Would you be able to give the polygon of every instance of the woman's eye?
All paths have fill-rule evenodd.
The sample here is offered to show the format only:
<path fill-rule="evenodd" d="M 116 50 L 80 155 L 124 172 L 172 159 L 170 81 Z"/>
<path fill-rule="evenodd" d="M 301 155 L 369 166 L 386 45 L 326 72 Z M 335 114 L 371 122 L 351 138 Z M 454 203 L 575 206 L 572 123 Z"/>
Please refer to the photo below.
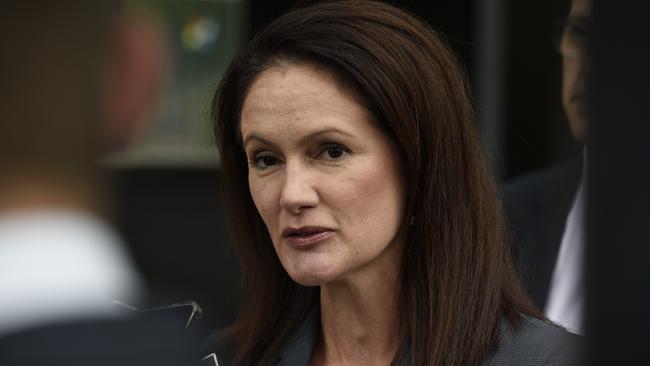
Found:
<path fill-rule="evenodd" d="M 348 154 L 348 153 L 347 149 L 342 146 L 334 144 L 330 144 L 332 145 L 326 145 L 320 154 L 322 158 L 329 160 L 334 160 L 342 158 L 344 155 Z"/>
<path fill-rule="evenodd" d="M 262 169 L 267 169 L 274 166 L 279 163 L 278 162 L 278 158 L 272 155 L 268 154 L 262 154 L 255 156 L 253 160 L 253 166 L 257 169 L 264 170 Z"/>

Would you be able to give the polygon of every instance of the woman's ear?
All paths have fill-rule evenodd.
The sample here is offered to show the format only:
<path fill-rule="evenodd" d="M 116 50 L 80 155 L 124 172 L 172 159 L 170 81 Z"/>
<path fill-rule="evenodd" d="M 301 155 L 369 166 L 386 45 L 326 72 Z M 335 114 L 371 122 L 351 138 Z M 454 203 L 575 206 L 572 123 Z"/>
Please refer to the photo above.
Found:
<path fill-rule="evenodd" d="M 125 147 L 137 133 L 149 120 L 162 86 L 169 62 L 169 51 L 161 24 L 150 16 L 140 16 L 136 14 L 118 14 L 114 20 L 109 37 L 103 98 L 104 118 L 101 132 L 106 152 Z"/>

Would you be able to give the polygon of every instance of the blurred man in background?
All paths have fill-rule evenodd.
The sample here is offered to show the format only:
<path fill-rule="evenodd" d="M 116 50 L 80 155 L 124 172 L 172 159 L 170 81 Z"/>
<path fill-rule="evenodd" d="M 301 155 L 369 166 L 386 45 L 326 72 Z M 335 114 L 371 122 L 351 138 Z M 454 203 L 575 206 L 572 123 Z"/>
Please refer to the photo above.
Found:
<path fill-rule="evenodd" d="M 584 250 L 585 161 L 587 152 L 585 147 L 583 156 L 554 167 L 515 179 L 504 188 L 504 208 L 512 225 L 516 242 L 516 255 L 522 268 L 524 282 L 534 302 L 551 319 L 574 333 L 583 334 L 584 292 L 583 264 Z M 562 101 L 572 135 L 580 142 L 584 144 L 587 131 L 588 110 L 586 81 L 589 69 L 589 53 L 588 30 L 591 12 L 591 0 L 572 0 L 570 10 L 563 27 L 559 45 L 563 68 Z"/>
<path fill-rule="evenodd" d="M 153 332 L 141 327 L 126 328 L 109 320 L 119 316 L 119 309 L 111 300 L 137 303 L 144 293 L 143 284 L 120 239 L 103 217 L 110 207 L 106 194 L 105 175 L 97 163 L 101 156 L 127 143 L 149 112 L 160 88 L 165 62 L 164 40 L 154 22 L 126 11 L 118 1 L 91 1 L 79 0 L 39 1 L 9 0 L 0 3 L 0 75 L 0 245 L 0 364 L 129 364 L 134 360 L 151 364 L 164 360 L 175 360 Z M 87 326 L 86 321 L 101 323 Z"/>

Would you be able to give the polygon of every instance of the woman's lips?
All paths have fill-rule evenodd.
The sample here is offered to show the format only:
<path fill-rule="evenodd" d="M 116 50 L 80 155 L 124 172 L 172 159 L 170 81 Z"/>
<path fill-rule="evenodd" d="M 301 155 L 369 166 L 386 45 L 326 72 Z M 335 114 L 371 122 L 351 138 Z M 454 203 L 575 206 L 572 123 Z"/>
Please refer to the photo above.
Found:
<path fill-rule="evenodd" d="M 282 235 L 287 241 L 292 246 L 299 249 L 306 249 L 314 245 L 327 239 L 333 235 L 334 231 L 328 229 L 318 228 L 319 229 L 311 228 L 301 228 L 299 229 L 285 229 Z"/>

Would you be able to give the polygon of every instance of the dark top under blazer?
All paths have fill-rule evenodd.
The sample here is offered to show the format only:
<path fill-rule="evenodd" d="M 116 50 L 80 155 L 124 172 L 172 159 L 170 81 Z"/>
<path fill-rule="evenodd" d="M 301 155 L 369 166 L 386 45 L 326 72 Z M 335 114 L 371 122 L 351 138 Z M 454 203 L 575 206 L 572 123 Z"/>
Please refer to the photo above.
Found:
<path fill-rule="evenodd" d="M 520 366 L 524 365 L 533 366 L 541 365 L 558 366 L 568 366 L 579 365 L 579 351 L 580 337 L 572 334 L 554 325 L 541 320 L 528 317 L 524 317 L 521 325 L 515 330 L 508 321 L 503 321 L 501 331 L 501 339 L 497 348 L 482 362 L 480 366 Z M 285 346 L 277 361 L 276 366 L 307 366 L 318 338 L 320 327 L 320 318 L 317 311 L 312 311 Z M 226 333 L 218 332 L 207 342 L 207 354 L 215 352 L 220 366 L 230 366 L 235 349 L 227 339 Z M 410 355 L 406 355 L 405 360 L 395 362 L 396 366 L 407 365 Z"/>
<path fill-rule="evenodd" d="M 568 214 L 574 200 L 582 172 L 582 159 L 577 158 L 564 163 L 514 179 L 503 187 L 501 192 L 505 214 L 508 220 L 514 241 L 513 251 L 522 275 L 522 281 L 532 300 L 538 308 L 545 309 L 550 285 L 567 219 Z"/>

